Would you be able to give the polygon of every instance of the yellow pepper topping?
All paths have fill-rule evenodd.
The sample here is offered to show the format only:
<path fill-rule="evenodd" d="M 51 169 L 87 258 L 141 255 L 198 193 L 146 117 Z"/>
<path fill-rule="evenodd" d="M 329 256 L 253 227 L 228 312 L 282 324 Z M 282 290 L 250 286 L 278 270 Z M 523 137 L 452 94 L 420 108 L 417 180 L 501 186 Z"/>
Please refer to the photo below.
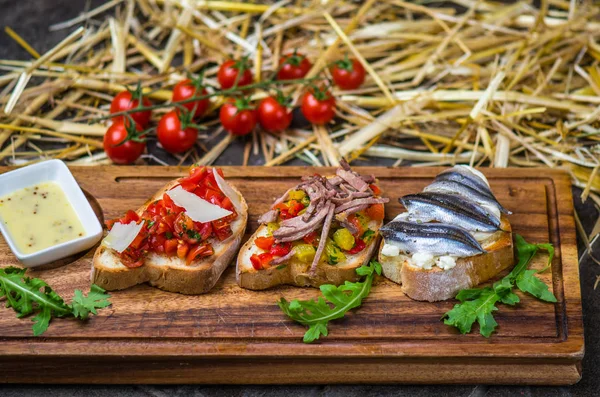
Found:
<path fill-rule="evenodd" d="M 311 263 L 313 260 L 316 253 L 315 249 L 312 245 L 308 244 L 298 244 L 294 246 L 295 255 L 297 259 L 304 263 Z"/>
<path fill-rule="evenodd" d="M 333 235 L 333 239 L 336 244 L 342 249 L 347 251 L 353 248 L 355 243 L 355 238 L 348 229 L 344 228 L 335 231 Z"/>
<path fill-rule="evenodd" d="M 294 200 L 301 201 L 306 195 L 306 193 L 302 190 L 293 190 L 289 192 L 288 197 L 289 200 Z"/>

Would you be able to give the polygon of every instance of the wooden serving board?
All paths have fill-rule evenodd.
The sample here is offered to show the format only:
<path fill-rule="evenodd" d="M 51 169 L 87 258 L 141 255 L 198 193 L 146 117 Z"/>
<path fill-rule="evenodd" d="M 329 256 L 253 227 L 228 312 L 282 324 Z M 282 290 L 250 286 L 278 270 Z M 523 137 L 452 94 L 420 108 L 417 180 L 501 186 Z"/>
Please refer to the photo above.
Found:
<path fill-rule="evenodd" d="M 476 332 L 464 336 L 441 322 L 440 317 L 456 303 L 452 301 L 433 303 L 415 302 L 404 296 L 399 285 L 380 277 L 360 309 L 330 324 L 330 335 L 315 344 L 302 344 L 304 327 L 287 319 L 275 304 L 282 296 L 288 299 L 317 297 L 318 289 L 283 287 L 258 292 L 241 289 L 236 283 L 233 263 L 210 293 L 199 296 L 185 296 L 142 285 L 112 294 L 112 305 L 85 323 L 64 319 L 54 320 L 43 337 L 33 337 L 29 319 L 17 320 L 12 310 L 0 308 L 0 382 L 91 383 L 485 383 L 558 385 L 576 383 L 580 378 L 584 344 L 574 218 L 569 176 L 561 171 L 544 169 L 491 169 L 485 171 L 500 202 L 511 211 L 512 229 L 532 242 L 552 242 L 557 249 L 551 270 L 541 275 L 559 300 L 556 304 L 544 303 L 524 295 L 516 309 L 504 306 L 495 314 L 499 331 L 487 340 Z M 137 208 L 166 182 L 187 172 L 183 167 L 73 167 L 75 177 L 105 220 L 119 216 L 126 210 Z M 258 216 L 268 209 L 272 201 L 303 176 L 316 172 L 327 174 L 332 170 L 300 167 L 224 167 L 225 176 L 242 191 L 250 207 L 248 235 L 256 229 Z M 370 168 L 356 168 L 360 172 L 377 175 L 385 195 L 392 199 L 385 213 L 389 220 L 399 213 L 398 196 L 420 191 L 441 170 L 433 168 Z M 69 301 L 75 288 L 88 291 L 92 251 L 79 258 L 71 258 L 66 265 L 28 272 L 31 276 L 43 278 Z M 4 240 L 0 239 L 0 266 L 17 265 Z M 547 257 L 540 254 L 532 266 L 542 268 Z"/>

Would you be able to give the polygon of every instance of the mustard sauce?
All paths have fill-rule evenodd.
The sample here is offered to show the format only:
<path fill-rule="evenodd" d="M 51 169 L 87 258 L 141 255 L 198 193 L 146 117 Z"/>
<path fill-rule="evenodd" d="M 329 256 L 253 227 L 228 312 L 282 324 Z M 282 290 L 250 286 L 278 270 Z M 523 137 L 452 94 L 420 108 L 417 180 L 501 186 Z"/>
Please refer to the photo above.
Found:
<path fill-rule="evenodd" d="M 0 220 L 4 225 L 19 252 L 26 254 L 34 253 L 59 244 L 85 236 L 85 230 L 73 207 L 59 184 L 55 182 L 46 182 L 18 190 L 0 198 Z"/>

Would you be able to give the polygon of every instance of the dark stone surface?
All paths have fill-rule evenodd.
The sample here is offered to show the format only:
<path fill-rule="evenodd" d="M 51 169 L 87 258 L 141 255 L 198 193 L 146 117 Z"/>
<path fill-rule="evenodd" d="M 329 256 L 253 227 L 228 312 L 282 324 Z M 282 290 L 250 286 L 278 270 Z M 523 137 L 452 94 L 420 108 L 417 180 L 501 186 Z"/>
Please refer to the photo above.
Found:
<path fill-rule="evenodd" d="M 600 273 L 600 268 L 587 256 L 580 264 L 586 346 L 586 353 L 583 365 L 583 379 L 576 385 L 568 387 L 486 386 L 369 386 L 362 385 L 306 386 L 97 386 L 33 385 L 0 385 L 0 397 L 30 396 L 61 397 L 78 396 L 101 397 L 125 396 L 132 397 L 152 396 L 159 397 L 175 396 L 182 397 L 217 396 L 221 397 L 238 396 L 252 397 L 265 395 L 282 396 L 373 397 L 396 396 L 469 396 L 473 397 L 490 396 L 600 396 L 600 368 L 596 362 L 600 352 L 600 292 L 593 289 L 596 278 Z M 69 29 L 50 33 L 47 26 L 76 16 L 87 7 L 95 7 L 103 1 L 65 0 L 0 0 L 0 27 L 11 26 L 40 53 L 48 50 L 68 34 Z M 575 205 L 585 228 L 590 231 L 599 215 L 590 202 L 582 204 L 579 199 L 580 189 L 574 189 Z M 0 36 L 0 59 L 29 59 L 29 55 L 2 32 Z M 223 165 L 240 165 L 243 153 L 243 142 L 237 142 L 225 151 L 217 163 Z M 174 160 L 151 145 L 150 150 L 164 160 Z M 390 160 L 356 163 L 363 165 L 390 165 Z M 250 164 L 259 164 L 258 158 L 251 158 Z M 595 256 L 600 258 L 600 249 L 596 247 Z M 583 245 L 580 241 L 579 248 L 583 253 Z"/>

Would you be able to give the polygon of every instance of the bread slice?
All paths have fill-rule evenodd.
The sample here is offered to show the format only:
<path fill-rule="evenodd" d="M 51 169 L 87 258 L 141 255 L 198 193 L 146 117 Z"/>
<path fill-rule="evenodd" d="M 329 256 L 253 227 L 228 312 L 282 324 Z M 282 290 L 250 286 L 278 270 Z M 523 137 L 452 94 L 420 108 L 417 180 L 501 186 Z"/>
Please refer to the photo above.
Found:
<path fill-rule="evenodd" d="M 267 269 L 257 270 L 251 265 L 250 257 L 254 254 L 263 252 L 254 243 L 256 237 L 267 236 L 267 227 L 262 224 L 242 247 L 238 255 L 236 271 L 237 282 L 241 287 L 253 290 L 263 290 L 274 286 L 286 284 L 304 287 L 309 286 L 318 287 L 324 284 L 340 285 L 347 281 L 356 281 L 360 278 L 355 270 L 370 260 L 378 244 L 378 232 L 382 225 L 382 221 L 370 220 L 369 228 L 377 232 L 376 237 L 359 253 L 352 255 L 346 253 L 346 262 L 330 266 L 327 262 L 319 262 L 315 276 L 309 276 L 310 263 L 303 263 L 294 257 L 283 266 L 274 266 Z"/>
<path fill-rule="evenodd" d="M 188 265 L 181 259 L 152 253 L 147 257 L 143 266 L 135 268 L 129 268 L 122 264 L 116 252 L 101 245 L 96 251 L 93 259 L 91 277 L 92 282 L 107 290 L 119 290 L 128 288 L 139 284 L 146 283 L 167 291 L 193 295 L 208 292 L 216 283 L 223 272 L 232 261 L 238 249 L 245 232 L 248 215 L 248 209 L 246 201 L 238 190 L 232 186 L 241 199 L 242 209 L 238 212 L 238 216 L 231 225 L 233 235 L 221 242 L 215 239 L 211 241 L 215 255 L 197 260 Z M 177 185 L 179 181 L 175 180 L 168 184 L 136 211 L 140 216 L 150 203 L 160 199 L 166 191 Z"/>
<path fill-rule="evenodd" d="M 454 268 L 444 270 L 437 267 L 427 270 L 408 264 L 406 256 L 401 255 L 394 257 L 385 256 L 381 252 L 384 242 L 380 245 L 378 258 L 382 266 L 383 275 L 394 282 L 402 285 L 403 292 L 414 300 L 435 302 L 454 298 L 460 290 L 473 287 L 494 277 L 504 270 L 514 265 L 513 243 L 511 227 L 506 217 L 501 216 L 501 229 L 480 243 L 487 253 L 465 258 L 459 258 Z"/>

